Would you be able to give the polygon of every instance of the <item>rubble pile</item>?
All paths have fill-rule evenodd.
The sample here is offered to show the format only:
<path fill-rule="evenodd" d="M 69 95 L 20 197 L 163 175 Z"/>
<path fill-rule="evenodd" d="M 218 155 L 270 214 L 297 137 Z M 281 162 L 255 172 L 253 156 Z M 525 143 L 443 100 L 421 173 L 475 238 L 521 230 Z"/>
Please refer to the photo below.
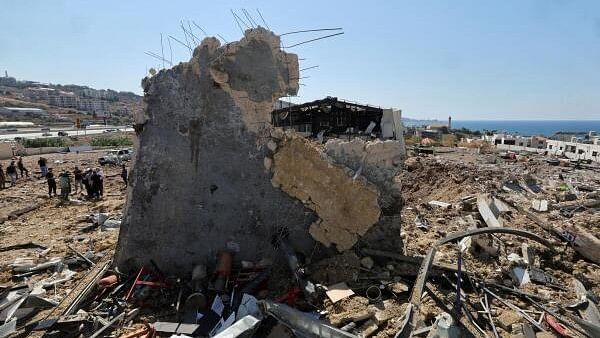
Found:
<path fill-rule="evenodd" d="M 454 153 L 438 155 L 408 157 L 405 168 L 393 180 L 401 184 L 405 200 L 402 212 L 402 247 L 396 251 L 384 250 L 373 243 L 360 241 L 343 252 L 331 251 L 327 257 L 308 256 L 297 250 L 286 233 L 273 237 L 270 244 L 286 265 L 282 267 L 270 259 L 246 260 L 237 255 L 236 248 L 216 253 L 207 264 L 195 264 L 184 277 L 169 273 L 153 260 L 129 274 L 111 268 L 105 257 L 96 257 L 79 250 L 62 259 L 63 269 L 41 284 L 7 288 L 5 301 L 24 313 L 32 306 L 49 314 L 29 325 L 33 334 L 54 332 L 62 336 L 169 337 L 402 337 L 406 336 L 451 337 L 473 336 L 480 337 L 596 337 L 600 331 L 597 303 L 600 290 L 600 271 L 592 253 L 596 250 L 598 210 L 590 207 L 570 214 L 563 212 L 566 188 L 577 197 L 568 197 L 570 203 L 586 204 L 596 199 L 600 174 L 592 169 L 554 166 L 547 164 L 542 156 L 532 154 L 526 162 L 489 164 L 484 155 L 467 159 Z M 278 163 L 292 148 L 297 161 L 308 161 L 310 152 L 318 153 L 322 146 L 289 133 L 278 133 L 272 169 L 276 171 Z M 69 277 L 69 271 L 80 271 L 79 283 L 69 284 L 74 291 L 63 299 L 39 295 L 37 291 Z M 38 266 L 22 260 L 11 265 L 13 275 Z M 107 220 L 107 215 L 94 214 L 89 218 L 90 226 Z M 578 243 L 579 233 L 570 232 L 572 228 L 580 229 L 591 242 Z M 55 270 L 56 260 L 45 260 L 43 269 Z M 540 209 L 534 200 L 547 201 L 547 208 Z M 44 247 L 30 246 L 21 250 L 43 251 Z M 334 161 L 330 169 L 346 172 Z M 323 165 L 313 157 L 311 165 Z M 442 196 L 437 189 L 446 189 Z"/>

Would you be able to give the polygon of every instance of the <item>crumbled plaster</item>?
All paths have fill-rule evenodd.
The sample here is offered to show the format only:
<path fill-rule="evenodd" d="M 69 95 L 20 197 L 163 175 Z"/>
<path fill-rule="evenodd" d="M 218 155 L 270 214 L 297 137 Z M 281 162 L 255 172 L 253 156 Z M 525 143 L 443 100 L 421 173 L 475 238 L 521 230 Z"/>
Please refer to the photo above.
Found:
<path fill-rule="evenodd" d="M 355 244 L 360 236 L 364 235 L 379 219 L 380 213 L 378 202 L 379 193 L 375 186 L 363 179 L 353 179 L 353 172 L 347 168 L 333 162 L 318 145 L 300 136 L 287 132 L 285 136 L 279 143 L 277 152 L 274 154 L 272 167 L 273 175 L 272 180 L 273 184 L 290 195 L 300 200 L 309 208 L 315 211 L 321 219 L 311 225 L 309 231 L 313 238 L 327 246 L 334 244 L 339 251 L 347 250 Z"/>
<path fill-rule="evenodd" d="M 341 139 L 331 139 L 326 142 L 325 147 L 327 155 L 331 157 L 334 161 L 350 168 L 355 171 L 360 171 L 361 175 L 365 176 L 367 180 L 376 185 L 380 192 L 380 206 L 388 214 L 398 213 L 401 208 L 401 200 L 400 183 L 393 179 L 400 173 L 404 161 L 406 157 L 406 149 L 403 141 L 391 140 L 378 140 L 366 141 L 359 138 L 355 138 L 349 141 Z"/>
<path fill-rule="evenodd" d="M 357 137 L 349 141 L 341 139 L 329 139 L 325 145 L 326 153 L 337 161 L 357 171 L 362 166 L 362 172 L 370 181 L 377 182 L 389 182 L 390 178 L 396 176 L 399 172 L 404 159 L 406 158 L 406 151 L 402 142 L 393 140 L 388 140 L 384 141 L 380 140 L 366 141 Z"/>

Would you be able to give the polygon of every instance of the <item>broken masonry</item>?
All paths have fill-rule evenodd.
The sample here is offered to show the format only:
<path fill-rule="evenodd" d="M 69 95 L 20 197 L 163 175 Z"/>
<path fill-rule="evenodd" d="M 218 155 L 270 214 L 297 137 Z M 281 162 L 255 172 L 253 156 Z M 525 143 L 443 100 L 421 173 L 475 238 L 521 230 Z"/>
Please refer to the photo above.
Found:
<path fill-rule="evenodd" d="M 278 252 L 272 241 L 284 234 L 297 252 L 310 253 L 318 242 L 341 251 L 351 248 L 361 236 L 375 241 L 393 236 L 399 240 L 399 189 L 390 188 L 380 180 L 371 182 L 368 178 L 393 177 L 400 169 L 405 154 L 403 142 L 398 150 L 392 146 L 363 141 L 352 145 L 360 151 L 347 159 L 331 144 L 328 149 L 291 131 L 284 131 L 271 125 L 274 104 L 279 97 L 297 94 L 299 73 L 298 56 L 281 50 L 279 36 L 260 27 L 247 30 L 240 41 L 222 45 L 216 38 L 207 38 L 196 48 L 190 60 L 143 79 L 145 112 L 135 118 L 139 144 L 131 175 L 126 207 L 115 258 L 117 265 L 125 270 L 131 270 L 153 261 L 167 273 L 186 273 L 196 264 L 210 264 L 221 251 L 234 252 L 236 259 L 256 260 L 276 258 Z M 382 217 L 381 209 L 398 211 Z M 364 164 L 356 157 L 366 155 L 368 159 Z M 377 170 L 390 171 L 382 176 Z M 379 155 L 369 159 L 371 153 Z"/>

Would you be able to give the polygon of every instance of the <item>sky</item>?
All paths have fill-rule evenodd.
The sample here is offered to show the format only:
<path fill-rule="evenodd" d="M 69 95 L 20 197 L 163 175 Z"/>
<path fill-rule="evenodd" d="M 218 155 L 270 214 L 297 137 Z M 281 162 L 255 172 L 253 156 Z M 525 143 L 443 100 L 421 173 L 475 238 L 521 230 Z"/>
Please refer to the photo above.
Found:
<path fill-rule="evenodd" d="M 170 59 L 167 34 L 185 40 L 179 23 L 195 22 L 211 35 L 219 34 L 229 42 L 240 39 L 241 33 L 231 13 L 244 8 L 259 22 L 258 7 L 269 27 L 277 33 L 316 28 L 342 27 L 345 34 L 291 48 L 287 51 L 299 54 L 301 68 L 320 66 L 304 72 L 299 97 L 292 99 L 297 103 L 331 96 L 372 105 L 402 109 L 404 117 L 445 120 L 449 115 L 458 120 L 483 119 L 600 119 L 600 1 L 541 0 L 451 1 L 279 1 L 120 1 L 0 0 L 0 70 L 20 79 L 63 84 L 75 84 L 142 93 L 140 83 L 150 67 L 162 67 L 162 62 L 148 56 L 143 52 L 161 53 L 160 33 L 164 38 L 165 55 Z M 327 34 L 319 32 L 283 36 L 283 44 L 287 46 Z M 173 62 L 189 61 L 189 51 L 172 40 Z M 201 38 L 202 33 L 192 25 L 195 34 Z"/>

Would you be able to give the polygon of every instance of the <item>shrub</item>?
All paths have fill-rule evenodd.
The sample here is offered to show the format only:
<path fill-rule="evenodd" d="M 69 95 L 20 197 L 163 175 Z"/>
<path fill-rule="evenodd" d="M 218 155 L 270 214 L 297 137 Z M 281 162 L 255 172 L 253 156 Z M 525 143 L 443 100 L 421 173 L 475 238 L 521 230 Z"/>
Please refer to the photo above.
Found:
<path fill-rule="evenodd" d="M 116 147 L 129 146 L 134 145 L 132 141 L 129 137 L 125 136 L 117 136 L 113 137 L 97 137 L 91 140 L 91 146 L 106 147 Z"/>
<path fill-rule="evenodd" d="M 23 146 L 26 148 L 30 148 L 51 147 L 65 147 L 66 145 L 66 141 L 61 138 L 37 138 L 35 139 L 24 139 L 21 141 Z"/>

